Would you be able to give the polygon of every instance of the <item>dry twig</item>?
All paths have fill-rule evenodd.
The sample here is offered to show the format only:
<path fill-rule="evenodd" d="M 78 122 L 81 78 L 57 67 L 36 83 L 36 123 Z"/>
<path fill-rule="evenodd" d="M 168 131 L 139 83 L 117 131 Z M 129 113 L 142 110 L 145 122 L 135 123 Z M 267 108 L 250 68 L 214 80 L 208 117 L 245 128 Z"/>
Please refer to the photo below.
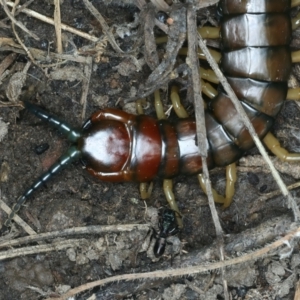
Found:
<path fill-rule="evenodd" d="M 54 0 L 55 9 L 54 12 L 54 25 L 56 34 L 57 48 L 57 53 L 61 54 L 63 51 L 62 46 L 61 29 L 61 22 L 60 5 L 60 0 Z"/>
<path fill-rule="evenodd" d="M 209 205 L 211 212 L 216 231 L 217 237 L 220 242 L 219 251 L 220 249 L 220 257 L 221 261 L 224 261 L 223 231 L 220 223 L 213 198 L 211 185 L 206 158 L 207 158 L 207 142 L 204 107 L 204 103 L 201 94 L 201 87 L 199 69 L 199 62 L 197 54 L 198 47 L 197 46 L 197 33 L 196 12 L 194 6 L 189 4 L 187 12 L 187 34 L 189 43 L 188 54 L 189 65 L 191 69 L 192 77 L 192 81 L 196 122 L 197 126 L 197 134 L 198 146 L 202 161 L 203 177 L 205 181 Z M 223 282 L 225 299 L 229 299 L 227 284 L 225 277 L 225 271 L 222 267 Z"/>
<path fill-rule="evenodd" d="M 93 42 L 96 42 L 100 39 L 96 37 L 88 34 L 84 32 L 78 30 L 72 27 L 65 24 L 61 23 L 61 27 L 62 29 L 79 36 L 84 38 Z M 32 10 L 25 8 L 21 10 L 21 12 L 26 14 L 29 16 L 33 17 L 51 25 L 54 25 L 55 23 L 53 19 L 45 16 Z M 9 1 L 7 1 L 7 6 L 13 7 L 14 5 L 14 3 Z M 22 7 L 18 6 L 17 9 L 21 8 Z M 0 0 L 1 1 L 6 1 L 4 0 Z"/>
<path fill-rule="evenodd" d="M 12 53 L 10 54 L 5 57 L 0 64 L 0 79 L 2 75 L 9 66 L 15 61 L 17 55 L 16 53 Z"/>
<path fill-rule="evenodd" d="M 11 240 L 7 240 L 0 241 L 0 248 L 9 247 L 19 246 L 23 244 L 27 244 L 29 243 L 43 241 L 51 239 L 66 237 L 77 235 L 93 235 L 97 234 L 98 235 L 103 233 L 120 232 L 128 232 L 134 230 L 144 231 L 148 231 L 150 227 L 150 224 L 121 224 L 119 225 L 95 226 L 79 227 L 75 227 L 57 231 L 50 232 L 31 235 L 32 236 L 23 237 Z"/>
<path fill-rule="evenodd" d="M 110 43 L 114 50 L 118 53 L 124 53 L 118 45 L 110 29 L 105 20 L 97 9 L 87 0 L 83 0 L 83 1 L 87 8 L 94 17 L 98 20 L 102 27 L 104 33 L 107 37 Z"/>
<path fill-rule="evenodd" d="M 10 258 L 18 257 L 26 255 L 36 254 L 40 253 L 44 253 L 52 251 L 58 251 L 69 248 L 74 247 L 78 247 L 86 244 L 89 242 L 85 239 L 68 239 L 70 240 L 57 241 L 59 242 L 54 242 L 51 244 L 45 244 L 34 246 L 30 246 L 16 249 L 12 249 L 5 251 L 0 252 L 0 261 L 3 260 Z"/>
<path fill-rule="evenodd" d="M 88 57 L 86 63 L 84 67 L 84 71 L 85 77 L 83 81 L 82 89 L 82 93 L 80 102 L 82 105 L 82 112 L 81 117 L 82 121 L 86 118 L 85 113 L 86 115 L 87 95 L 88 97 L 89 85 L 92 72 L 93 61 L 91 57 Z"/>
<path fill-rule="evenodd" d="M 30 52 L 35 61 L 36 60 L 44 62 L 51 60 L 61 60 L 70 61 L 87 64 L 88 62 L 88 58 L 84 56 L 76 56 L 68 54 L 60 54 L 52 52 L 49 52 L 34 48 L 30 48 Z M 11 51 L 15 53 L 22 54 L 26 54 L 28 53 L 19 46 L 19 45 L 10 43 L 10 39 L 7 39 L 5 42 L 1 43 L 1 37 L 0 40 L 0 51 Z M 50 67 L 52 65 L 41 65 L 40 63 L 40 66 Z"/>

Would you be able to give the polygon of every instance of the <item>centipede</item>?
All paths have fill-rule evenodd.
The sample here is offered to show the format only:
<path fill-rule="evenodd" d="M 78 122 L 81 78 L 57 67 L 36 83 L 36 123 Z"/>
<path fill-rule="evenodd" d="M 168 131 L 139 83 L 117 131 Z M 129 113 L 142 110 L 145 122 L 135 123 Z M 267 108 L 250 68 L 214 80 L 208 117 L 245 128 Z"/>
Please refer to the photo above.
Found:
<path fill-rule="evenodd" d="M 31 113 L 65 135 L 72 145 L 60 158 L 25 191 L 17 201 L 3 226 L 9 228 L 12 220 L 23 204 L 32 194 L 64 167 L 76 160 L 81 160 L 88 172 L 94 177 L 102 181 L 117 182 L 133 181 L 143 183 L 159 178 L 164 180 L 165 194 L 170 194 L 171 185 L 169 180 L 179 175 L 198 175 L 200 184 L 204 190 L 202 176 L 202 162 L 196 139 L 196 126 L 195 119 L 188 116 L 182 108 L 178 109 L 178 118 L 175 122 L 161 117 L 157 119 L 144 115 L 133 115 L 117 109 L 109 108 L 97 111 L 85 122 L 79 131 L 25 99 L 24 106 Z M 275 119 L 288 95 L 288 80 L 294 59 L 289 46 L 292 34 L 292 24 L 289 13 L 292 7 L 297 5 L 297 1 L 284 0 L 280 1 L 263 0 L 223 0 L 218 4 L 221 17 L 219 34 L 221 42 L 221 57 L 220 66 L 246 112 L 260 138 L 273 153 L 286 161 L 300 161 L 300 154 L 290 153 L 281 147 L 270 131 Z M 217 167 L 225 167 L 229 178 L 225 198 L 215 194 L 215 201 L 222 203 L 227 208 L 232 200 L 236 175 L 235 164 L 254 144 L 249 132 L 242 122 L 228 96 L 220 87 L 218 91 L 209 92 L 212 99 L 208 102 L 205 117 L 207 132 L 207 162 L 210 169 Z M 177 218 L 178 226 L 182 227 L 179 209 L 172 196 L 166 197 L 172 210 L 178 213 Z M 178 104 L 178 91 L 176 87 L 171 88 L 171 98 Z M 209 90 L 209 84 L 204 84 L 204 89 Z"/>

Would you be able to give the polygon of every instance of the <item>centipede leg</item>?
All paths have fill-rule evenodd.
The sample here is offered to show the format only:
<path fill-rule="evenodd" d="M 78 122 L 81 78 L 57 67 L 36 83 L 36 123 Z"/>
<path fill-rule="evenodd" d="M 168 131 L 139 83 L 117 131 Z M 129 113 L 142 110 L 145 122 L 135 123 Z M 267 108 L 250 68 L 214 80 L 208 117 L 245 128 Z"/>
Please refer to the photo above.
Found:
<path fill-rule="evenodd" d="M 181 215 L 177 204 L 175 198 L 173 191 L 173 184 L 171 179 L 165 179 L 163 182 L 163 188 L 165 196 L 170 207 L 175 213 L 176 217 L 176 221 L 179 228 L 182 228 L 183 226 Z M 156 112 L 158 119 L 165 119 L 166 117 L 165 113 L 164 112 L 162 102 L 161 102 L 159 90 L 157 90 L 154 94 L 154 101 Z M 176 113 L 180 111 L 182 115 L 187 114 L 184 109 L 180 102 L 175 103 L 176 101 L 173 104 L 172 95 L 173 91 L 179 88 L 175 87 L 172 87 L 171 90 L 171 98 L 173 105 L 173 107 Z M 178 95 L 178 91 L 176 94 Z"/>
<path fill-rule="evenodd" d="M 291 3 L 291 7 L 295 7 L 300 5 L 300 0 L 292 0 Z"/>
<path fill-rule="evenodd" d="M 220 27 L 204 26 L 198 28 L 198 32 L 201 36 L 202 38 L 207 39 L 207 38 L 212 39 L 216 39 L 220 38 Z M 155 41 L 156 41 L 156 44 L 162 44 L 167 42 L 168 40 L 168 36 L 160 36 L 162 37 L 157 37 Z"/>
<path fill-rule="evenodd" d="M 221 196 L 223 195 L 218 194 L 216 190 L 212 188 L 212 191 L 214 202 L 222 204 L 225 203 L 225 197 Z M 202 174 L 198 174 L 198 180 L 201 188 L 204 192 L 206 195 L 207 193 L 205 182 Z"/>
<path fill-rule="evenodd" d="M 223 208 L 225 208 L 229 207 L 232 202 L 233 197 L 235 192 L 235 183 L 237 178 L 236 175 L 236 165 L 237 164 L 233 163 L 226 167 L 226 186 L 225 197 L 224 197 L 218 193 L 215 189 L 212 189 L 213 198 L 216 203 L 218 203 L 223 204 Z M 198 175 L 198 180 L 202 190 L 207 194 L 205 184 L 202 173 Z"/>
<path fill-rule="evenodd" d="M 291 153 L 287 151 L 287 150 L 280 146 L 280 144 L 278 140 L 273 134 L 269 132 L 265 137 L 263 140 L 263 141 L 269 150 L 281 160 L 287 162 L 296 162 L 300 161 L 300 153 Z"/>
<path fill-rule="evenodd" d="M 300 88 L 289 88 L 288 91 L 287 96 L 287 100 L 289 100 L 300 101 Z M 293 64 L 294 63 L 299 63 L 300 61 L 300 50 L 296 50 L 298 51 L 292 51 L 291 56 Z M 300 12 L 297 16 L 297 27 L 295 27 L 296 28 L 300 26 Z M 294 28 L 294 26 L 293 25 L 293 30 Z"/>
<path fill-rule="evenodd" d="M 289 88 L 288 91 L 287 96 L 287 100 L 289 100 L 300 101 L 300 88 Z M 300 13 L 298 13 L 295 17 L 291 19 L 292 27 L 293 31 L 294 30 L 300 27 Z M 300 50 L 296 50 L 298 51 L 292 51 L 291 54 L 291 58 L 293 63 L 299 63 L 300 61 Z M 300 4 L 300 0 L 293 0 L 291 4 L 292 7 L 298 6 Z"/>
<path fill-rule="evenodd" d="M 180 118 L 187 118 L 189 117 L 188 114 L 185 109 L 181 103 L 180 98 L 178 92 L 179 90 L 177 86 L 173 86 L 172 85 L 171 92 L 170 96 L 174 111 L 175 111 L 176 115 Z"/>
<path fill-rule="evenodd" d="M 161 101 L 160 94 L 159 90 L 156 90 L 154 93 L 154 104 L 157 117 L 159 120 L 166 119 L 166 117 L 165 113 L 163 109 L 163 105 Z"/>
<path fill-rule="evenodd" d="M 300 88 L 289 88 L 288 91 L 287 96 L 287 100 L 289 100 L 300 101 Z M 300 61 L 300 50 L 296 50 L 298 51 L 292 51 L 291 54 L 292 63 L 299 63 Z M 292 18 L 292 28 L 295 29 L 299 27 L 300 27 L 300 13 L 298 13 L 298 15 L 294 18 Z M 292 8 L 293 7 L 298 5 L 298 2 L 297 5 L 293 5 L 293 2 L 297 2 L 296 1 L 292 1 Z M 296 0 L 299 1 L 300 4 L 300 0 Z"/>
<path fill-rule="evenodd" d="M 140 115 L 144 114 L 143 104 L 144 106 L 146 102 L 146 99 L 143 98 L 136 101 L 136 110 L 138 115 Z"/>
<path fill-rule="evenodd" d="M 289 88 L 288 91 L 287 96 L 287 100 L 289 100 L 300 101 L 300 88 Z"/>
<path fill-rule="evenodd" d="M 200 76 L 201 78 L 213 83 L 218 84 L 219 82 L 219 80 L 213 70 L 209 69 L 205 69 L 201 67 L 199 68 L 200 74 Z"/>
<path fill-rule="evenodd" d="M 212 49 L 208 49 L 211 55 L 218 64 L 221 60 L 221 53 L 217 51 Z M 184 47 L 180 49 L 178 53 L 180 54 L 178 55 L 187 55 L 188 50 L 189 49 Z M 200 50 L 199 49 L 197 54 L 199 59 L 206 60 L 204 53 Z"/>
<path fill-rule="evenodd" d="M 205 39 L 216 39 L 220 38 L 220 27 L 203 26 L 198 28 L 198 32 L 204 40 Z"/>
<path fill-rule="evenodd" d="M 163 188 L 165 196 L 172 211 L 173 210 L 175 213 L 176 217 L 176 221 L 179 228 L 182 228 L 183 226 L 181 215 L 173 192 L 173 181 L 170 179 L 165 179 L 163 182 Z"/>
<path fill-rule="evenodd" d="M 141 185 L 140 186 L 139 188 L 140 194 L 142 199 L 145 200 L 149 198 L 150 198 L 153 188 L 153 183 L 152 181 L 149 185 L 147 182 L 143 182 L 139 184 Z"/>
<path fill-rule="evenodd" d="M 216 39 L 220 38 L 220 28 L 218 27 L 201 27 L 203 28 L 198 28 L 198 31 L 201 36 L 205 39 L 207 38 Z M 219 63 L 221 59 L 221 53 L 213 49 L 208 49 L 210 53 L 217 63 Z M 188 50 L 189 49 L 184 47 L 179 50 L 179 54 L 182 55 L 187 55 Z M 198 58 L 206 60 L 206 58 L 203 52 L 199 49 L 198 50 Z"/>
<path fill-rule="evenodd" d="M 218 92 L 217 91 L 213 86 L 201 79 L 201 92 L 211 99 L 213 99 L 216 95 L 217 97 Z"/>
<path fill-rule="evenodd" d="M 233 197 L 235 193 L 235 184 L 237 179 L 236 172 L 236 163 L 229 164 L 231 165 L 226 166 L 226 183 L 225 200 L 223 204 L 223 208 L 226 208 L 230 206 L 232 202 Z"/>
<path fill-rule="evenodd" d="M 292 29 L 294 30 L 298 28 L 300 25 L 300 13 L 299 13 L 293 18 L 291 18 Z M 291 6 L 294 7 L 298 6 L 300 5 L 300 1 L 298 0 L 294 0 L 291 2 Z"/>

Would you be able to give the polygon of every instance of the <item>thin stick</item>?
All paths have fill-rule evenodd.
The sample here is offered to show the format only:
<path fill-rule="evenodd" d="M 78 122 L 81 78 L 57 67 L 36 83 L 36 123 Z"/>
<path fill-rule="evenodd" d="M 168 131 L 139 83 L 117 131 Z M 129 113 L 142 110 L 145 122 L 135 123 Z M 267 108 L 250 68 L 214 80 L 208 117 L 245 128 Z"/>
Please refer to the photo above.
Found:
<path fill-rule="evenodd" d="M 196 12 L 193 6 L 189 4 L 187 12 L 187 34 L 189 43 L 188 52 L 188 57 L 192 75 L 195 112 L 196 123 L 197 127 L 197 134 L 198 146 L 202 161 L 202 167 L 203 177 L 205 181 L 209 205 L 216 231 L 217 236 L 219 240 L 220 260 L 224 262 L 224 248 L 223 231 L 218 216 L 213 198 L 207 163 L 207 140 L 204 107 L 204 103 L 201 94 L 201 86 L 199 70 L 199 62 L 197 54 L 197 33 Z M 225 279 L 225 271 L 222 267 L 222 275 L 225 299 L 229 299 L 227 283 Z"/>
<path fill-rule="evenodd" d="M 96 37 L 88 34 L 84 32 L 78 30 L 72 27 L 65 24 L 61 23 L 61 27 L 62 29 L 82 37 L 93 42 L 96 42 L 100 39 Z M 51 18 L 45 16 L 32 10 L 25 8 L 21 10 L 23 11 L 22 12 L 30 16 L 40 20 L 44 22 L 49 24 L 54 25 L 54 20 Z M 7 6 L 13 7 L 15 3 L 11 2 L 6 2 Z M 4 0 L 0 0 L 1 1 L 6 1 Z M 19 6 L 16 8 L 20 8 Z"/>
<path fill-rule="evenodd" d="M 12 23 L 12 28 L 15 36 L 18 42 L 25 51 L 28 56 L 33 63 L 35 63 L 35 61 L 31 54 L 29 50 L 26 46 L 22 41 L 17 32 L 15 29 L 15 23 Z M 16 1 L 14 6 L 13 7 L 12 11 L 12 15 L 15 15 L 16 9 L 19 2 L 19 1 L 20 0 Z"/>
<path fill-rule="evenodd" d="M 60 0 L 54 0 L 55 9 L 54 10 L 54 25 L 56 34 L 57 48 L 57 53 L 61 54 L 63 51 L 62 46 L 61 29 L 61 21 L 60 4 Z"/>
<path fill-rule="evenodd" d="M 25 247 L 16 249 L 11 249 L 7 251 L 4 251 L 0 252 L 0 261 L 3 260 L 10 258 L 19 257 L 26 255 L 41 253 L 45 253 L 47 252 L 63 250 L 64 249 L 73 247 L 77 247 L 83 244 L 87 244 L 89 242 L 85 239 L 70 239 L 72 240 L 67 240 L 56 242 L 51 243 L 53 244 L 45 244 L 34 246 Z"/>
<path fill-rule="evenodd" d="M 76 227 L 50 232 L 37 234 L 30 236 L 23 237 L 11 240 L 5 240 L 0 242 L 0 248 L 9 247 L 35 242 L 47 240 L 57 238 L 67 237 L 77 235 L 99 235 L 103 233 L 120 232 L 129 232 L 134 230 L 143 231 L 148 231 L 152 225 L 148 224 L 118 224 L 116 225 L 111 225 L 99 226 L 101 225 L 94 226 Z"/>
<path fill-rule="evenodd" d="M 31 0 L 27 1 L 27 2 L 23 4 L 18 6 L 17 4 L 17 9 L 14 15 L 15 17 L 19 14 L 20 14 L 22 10 L 30 5 L 32 5 L 30 4 L 36 0 Z M 8 17 L 6 18 L 4 18 L 3 21 L 6 21 L 10 18 Z M 16 3 L 15 1 L 14 3 Z"/>
<path fill-rule="evenodd" d="M 81 117 L 82 121 L 86 118 L 85 115 L 86 113 L 87 97 L 89 89 L 89 85 L 92 72 L 93 59 L 90 56 L 89 58 L 88 56 L 87 61 L 84 67 L 84 72 L 85 76 L 83 80 L 82 89 L 81 101 L 80 102 L 82 105 L 82 112 Z"/>
<path fill-rule="evenodd" d="M 191 69 L 192 75 L 193 87 L 195 114 L 197 129 L 197 134 L 198 146 L 202 159 L 203 169 L 206 185 L 209 202 L 209 205 L 211 210 L 214 223 L 216 230 L 217 236 L 222 236 L 223 234 L 222 228 L 219 221 L 218 215 L 216 211 L 209 180 L 209 175 L 206 161 L 207 155 L 207 140 L 205 120 L 204 106 L 203 101 L 201 94 L 201 86 L 199 70 L 199 61 L 197 55 L 197 42 L 196 38 L 197 36 L 196 15 L 194 9 L 191 7 L 189 7 L 187 15 L 188 37 L 189 42 L 188 55 L 189 62 L 188 63 Z"/>
<path fill-rule="evenodd" d="M 30 52 L 33 58 L 37 60 L 44 61 L 52 59 L 72 61 L 80 63 L 87 63 L 88 61 L 87 57 L 83 56 L 76 56 L 68 54 L 58 54 L 53 52 L 49 52 L 34 48 L 30 48 Z M 21 54 L 26 54 L 28 53 L 24 50 L 19 48 L 16 48 L 16 45 L 12 46 L 10 46 L 0 45 L 0 50 L 1 52 L 10 51 Z M 50 63 L 49 65 L 46 65 L 46 67 L 50 67 Z M 57 64 L 58 63 L 54 64 L 57 65 Z"/>
<path fill-rule="evenodd" d="M 203 8 L 217 4 L 220 1 L 218 0 L 199 0 L 195 2 L 199 2 L 196 4 L 197 10 Z"/>
<path fill-rule="evenodd" d="M 17 56 L 17 54 L 15 53 L 11 53 L 5 57 L 0 64 L 0 78 L 2 75 L 7 69 L 15 60 Z"/>
<path fill-rule="evenodd" d="M 121 49 L 116 42 L 114 37 L 112 33 L 111 34 L 110 29 L 105 20 L 97 9 L 87 0 L 83 0 L 83 1 L 87 8 L 94 17 L 98 20 L 102 27 L 104 33 L 107 37 L 111 45 L 114 49 L 115 51 L 121 53 L 125 53 Z"/>

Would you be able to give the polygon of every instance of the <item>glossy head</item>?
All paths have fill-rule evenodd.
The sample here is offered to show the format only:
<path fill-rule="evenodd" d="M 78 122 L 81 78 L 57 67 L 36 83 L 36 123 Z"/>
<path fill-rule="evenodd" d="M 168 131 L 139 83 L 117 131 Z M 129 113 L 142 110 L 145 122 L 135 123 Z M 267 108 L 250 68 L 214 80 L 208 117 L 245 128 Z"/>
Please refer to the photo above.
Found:
<path fill-rule="evenodd" d="M 82 159 L 87 167 L 93 168 L 94 172 L 117 172 L 122 170 L 128 159 L 130 152 L 130 139 L 128 131 L 125 125 L 121 122 L 113 120 L 104 120 L 93 124 L 88 122 L 89 126 L 84 126 L 83 135 L 79 142 L 79 148 L 82 153 Z"/>

